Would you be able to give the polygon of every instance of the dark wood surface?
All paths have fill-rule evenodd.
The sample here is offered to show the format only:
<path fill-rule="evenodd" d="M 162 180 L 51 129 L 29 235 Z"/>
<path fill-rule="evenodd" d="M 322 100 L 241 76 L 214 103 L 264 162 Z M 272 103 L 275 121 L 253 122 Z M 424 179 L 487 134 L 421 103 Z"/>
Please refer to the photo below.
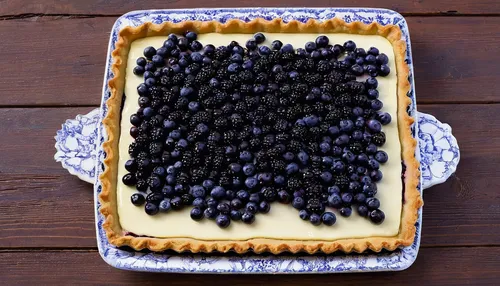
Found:
<path fill-rule="evenodd" d="M 265 276 L 170 275 L 127 272 L 111 268 L 100 258 L 96 248 L 93 208 L 92 186 L 70 175 L 53 160 L 55 133 L 65 119 L 90 111 L 99 104 L 109 31 L 118 15 L 134 9 L 241 6 L 305 6 L 311 4 L 301 0 L 278 1 L 161 1 L 157 0 L 141 1 L 112 0 L 108 1 L 0 1 L 0 91 L 0 271 L 3 285 L 62 284 L 180 284 L 185 285 L 222 284 L 251 285 L 255 284 L 298 285 L 332 284 L 343 285 L 365 284 L 464 285 L 496 284 L 500 273 L 500 178 L 497 173 L 500 162 L 500 110 L 499 85 L 500 1 L 400 1 L 378 0 L 376 6 L 394 9 L 406 16 L 411 32 L 419 110 L 432 114 L 451 125 L 461 147 L 461 161 L 457 173 L 445 183 L 425 190 L 422 235 L 422 246 L 416 263 L 406 271 L 395 273 L 333 275 Z M 365 6 L 374 4 L 369 0 L 333 1 L 315 1 L 314 6 Z"/>

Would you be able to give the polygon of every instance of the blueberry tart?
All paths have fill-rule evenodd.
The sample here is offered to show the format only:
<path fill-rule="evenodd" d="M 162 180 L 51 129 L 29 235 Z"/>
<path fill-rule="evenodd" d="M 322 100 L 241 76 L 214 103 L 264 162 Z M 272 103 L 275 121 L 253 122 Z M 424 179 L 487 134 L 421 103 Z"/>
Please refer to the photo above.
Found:
<path fill-rule="evenodd" d="M 418 163 L 414 156 L 416 143 L 409 130 L 413 120 L 408 114 L 409 70 L 405 60 L 406 45 L 397 26 L 343 22 L 340 18 L 321 22 L 310 20 L 305 22 L 257 19 L 247 23 L 238 20 L 149 24 L 121 29 L 113 54 L 113 78 L 109 83 L 111 96 L 107 103 L 108 113 L 103 122 L 109 139 L 102 146 L 106 153 L 105 170 L 101 176 L 100 212 L 106 217 L 103 226 L 111 244 L 155 251 L 226 252 L 317 253 L 379 251 L 410 245 L 414 239 L 418 210 L 423 203 L 417 187 L 419 183 Z"/>

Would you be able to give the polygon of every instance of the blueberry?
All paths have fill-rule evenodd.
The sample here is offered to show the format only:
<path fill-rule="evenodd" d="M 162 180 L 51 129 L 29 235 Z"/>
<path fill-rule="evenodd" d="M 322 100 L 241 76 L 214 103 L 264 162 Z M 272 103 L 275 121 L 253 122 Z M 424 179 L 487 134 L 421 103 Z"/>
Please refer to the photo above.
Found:
<path fill-rule="evenodd" d="M 159 209 L 157 205 L 149 202 L 145 204 L 145 212 L 149 215 L 154 215 L 158 213 L 159 211 Z"/>
<path fill-rule="evenodd" d="M 381 123 L 378 120 L 374 119 L 370 119 L 369 121 L 368 119 L 367 125 L 371 132 L 377 133 L 381 131 L 382 127 Z"/>
<path fill-rule="evenodd" d="M 378 210 L 374 210 L 370 212 L 369 213 L 369 217 L 372 222 L 376 224 L 380 224 L 384 221 L 385 217 L 385 215 L 383 211 L 376 209 Z"/>
<path fill-rule="evenodd" d="M 267 46 L 260 46 L 259 49 L 259 53 L 262 55 L 269 55 L 271 53 L 271 49 Z"/>
<path fill-rule="evenodd" d="M 253 213 L 251 214 L 256 214 L 258 212 L 259 208 L 256 202 L 248 202 L 245 207 L 246 212 Z"/>
<path fill-rule="evenodd" d="M 155 78 L 148 78 L 145 80 L 145 84 L 150 87 L 156 85 L 156 81 Z"/>
<path fill-rule="evenodd" d="M 322 142 L 319 146 L 320 147 L 320 151 L 324 154 L 328 153 L 330 151 L 331 147 L 331 145 L 330 144 L 326 142 Z"/>
<path fill-rule="evenodd" d="M 292 206 L 297 209 L 299 210 L 304 208 L 306 204 L 303 198 L 301 197 L 295 197 L 292 202 Z"/>
<path fill-rule="evenodd" d="M 210 195 L 215 199 L 218 200 L 220 200 L 224 198 L 226 193 L 223 187 L 219 186 L 215 186 L 211 191 Z"/>
<path fill-rule="evenodd" d="M 336 185 L 328 187 L 327 191 L 329 195 L 338 194 L 340 193 L 340 188 L 337 186 Z"/>
<path fill-rule="evenodd" d="M 137 183 L 137 179 L 134 173 L 128 173 L 122 177 L 122 181 L 125 185 L 130 186 L 132 186 L 136 184 Z"/>
<path fill-rule="evenodd" d="M 246 42 L 246 45 L 245 45 L 248 50 L 255 50 L 257 47 L 257 41 L 256 43 L 255 39 L 251 39 Z"/>
<path fill-rule="evenodd" d="M 152 61 L 155 65 L 157 67 L 163 67 L 165 65 L 165 61 L 163 57 L 157 54 L 152 57 Z"/>
<path fill-rule="evenodd" d="M 171 66 L 174 73 L 178 73 L 182 72 L 182 69 L 180 65 L 176 64 L 175 64 Z"/>
<path fill-rule="evenodd" d="M 272 174 L 267 172 L 262 173 L 258 174 L 257 178 L 260 182 L 265 183 L 269 183 L 272 179 Z"/>
<path fill-rule="evenodd" d="M 368 160 L 368 165 L 371 169 L 376 170 L 380 168 L 379 162 L 375 159 L 373 158 Z"/>
<path fill-rule="evenodd" d="M 143 75 L 145 71 L 144 67 L 142 66 L 137 66 L 133 69 L 133 73 L 136 75 Z"/>
<path fill-rule="evenodd" d="M 283 44 L 282 42 L 278 40 L 274 40 L 271 44 L 272 49 L 275 50 L 280 50 L 282 48 Z"/>
<path fill-rule="evenodd" d="M 241 199 L 237 198 L 235 198 L 231 200 L 230 204 L 232 209 L 233 209 L 237 210 L 242 208 L 243 207 L 243 203 Z"/>
<path fill-rule="evenodd" d="M 379 99 L 375 99 L 373 100 L 372 100 L 370 104 L 371 104 L 371 108 L 376 111 L 380 110 L 381 108 L 382 110 L 383 105 L 382 101 L 378 100 Z"/>
<path fill-rule="evenodd" d="M 305 49 L 307 52 L 311 52 L 315 50 L 317 47 L 315 42 L 307 42 L 305 45 Z"/>
<path fill-rule="evenodd" d="M 351 133 L 351 138 L 355 141 L 361 141 L 363 138 L 363 132 L 359 130 L 354 130 L 352 134 Z"/>
<path fill-rule="evenodd" d="M 367 52 L 367 53 L 372 55 L 377 56 L 379 55 L 379 50 L 375 47 L 370 47 L 368 51 Z"/>
<path fill-rule="evenodd" d="M 329 42 L 329 38 L 327 36 L 321 35 L 322 36 L 318 36 L 315 41 L 316 45 L 321 48 L 321 47 L 325 47 L 327 46 Z"/>
<path fill-rule="evenodd" d="M 355 155 L 350 151 L 348 151 L 343 154 L 342 155 L 342 159 L 349 163 L 351 163 L 355 161 L 356 159 L 356 155 Z"/>
<path fill-rule="evenodd" d="M 351 216 L 352 212 L 352 209 L 349 207 L 341 207 L 339 211 L 341 216 L 346 217 L 347 217 Z"/>
<path fill-rule="evenodd" d="M 361 66 L 361 74 L 365 73 L 364 72 L 364 68 L 362 67 L 365 61 L 364 62 L 364 57 L 362 57 L 358 56 L 356 59 L 356 64 L 359 66 Z"/>
<path fill-rule="evenodd" d="M 239 156 L 240 159 L 246 162 L 248 162 L 252 161 L 252 157 L 253 157 L 251 152 L 247 151 L 242 151 Z"/>
<path fill-rule="evenodd" d="M 366 87 L 370 89 L 371 88 L 377 88 L 378 86 L 378 82 L 376 78 L 374 77 L 370 77 L 366 80 L 365 85 Z"/>
<path fill-rule="evenodd" d="M 292 161 L 294 158 L 294 154 L 290 152 L 286 152 L 283 154 L 283 158 L 287 161 Z"/>
<path fill-rule="evenodd" d="M 133 159 L 129 159 L 131 160 L 127 160 L 125 164 L 125 169 L 130 172 L 135 172 L 137 169 L 137 162 Z"/>
<path fill-rule="evenodd" d="M 311 58 L 316 59 L 314 60 L 319 60 L 321 57 L 321 52 L 317 50 L 315 50 L 310 53 Z"/>
<path fill-rule="evenodd" d="M 240 211 L 238 210 L 233 210 L 235 209 L 231 210 L 229 216 L 231 220 L 236 221 L 241 220 L 242 215 Z"/>
<path fill-rule="evenodd" d="M 156 49 L 154 47 L 150 46 L 149 46 L 145 48 L 143 52 L 144 56 L 148 59 L 152 59 L 152 58 L 156 53 Z"/>
<path fill-rule="evenodd" d="M 384 76 L 384 77 L 390 74 L 390 67 L 387 65 L 381 65 L 378 71 L 378 73 L 380 76 Z"/>
<path fill-rule="evenodd" d="M 350 69 L 350 70 L 355 76 L 359 76 L 363 75 L 364 71 L 362 66 L 360 64 L 356 63 L 357 64 L 352 65 Z"/>
<path fill-rule="evenodd" d="M 247 212 L 246 213 L 245 211 L 241 217 L 242 222 L 244 222 L 246 224 L 252 224 L 255 220 L 255 215 L 251 213 Z"/>
<path fill-rule="evenodd" d="M 156 65 L 155 67 L 154 63 L 150 62 L 148 62 L 144 68 L 145 68 L 145 71 L 153 72 L 156 71 Z"/>
<path fill-rule="evenodd" d="M 365 203 L 369 210 L 374 210 L 379 208 L 380 206 L 380 202 L 377 198 L 371 197 L 369 198 L 367 198 Z"/>
<path fill-rule="evenodd" d="M 351 52 L 355 50 L 356 49 L 356 45 L 353 41 L 349 40 L 350 41 L 346 41 L 343 46 L 346 51 Z"/>
<path fill-rule="evenodd" d="M 286 170 L 287 174 L 293 174 L 297 172 L 298 172 L 299 168 L 297 164 L 295 163 L 291 163 L 287 165 Z"/>
<path fill-rule="evenodd" d="M 332 176 L 333 177 L 331 173 L 327 171 L 325 171 L 321 173 L 320 178 L 321 178 L 323 182 L 328 183 L 332 180 Z"/>
<path fill-rule="evenodd" d="M 240 64 L 236 63 L 231 63 L 228 67 L 228 69 L 227 67 L 228 72 L 233 73 L 237 73 L 240 69 Z"/>
<path fill-rule="evenodd" d="M 277 185 L 283 185 L 285 183 L 285 179 L 282 175 L 278 175 L 274 177 L 274 183 Z"/>
<path fill-rule="evenodd" d="M 364 58 L 364 61 L 368 64 L 374 64 L 376 60 L 376 57 L 373 55 L 370 54 L 368 55 Z"/>
<path fill-rule="evenodd" d="M 259 44 L 263 43 L 266 39 L 265 35 L 261 33 L 256 33 L 254 36 L 255 41 L 258 45 Z"/>
<path fill-rule="evenodd" d="M 321 217 L 323 224 L 330 226 L 336 223 L 336 217 L 334 213 L 330 212 L 325 212 Z"/>
<path fill-rule="evenodd" d="M 386 152 L 381 150 L 382 151 L 377 151 L 375 154 L 375 160 L 376 160 L 380 163 L 386 163 L 388 160 L 388 156 Z"/>
<path fill-rule="evenodd" d="M 303 209 L 299 211 L 299 217 L 303 220 L 309 220 L 310 215 L 308 211 L 304 209 Z"/>
<path fill-rule="evenodd" d="M 224 202 L 217 204 L 217 209 L 220 213 L 225 214 L 229 214 L 229 213 L 231 209 L 230 205 L 228 203 Z"/>
<path fill-rule="evenodd" d="M 375 154 L 377 151 L 377 146 L 375 144 L 371 143 L 366 147 L 366 150 L 365 150 L 367 154 Z"/>
<path fill-rule="evenodd" d="M 206 194 L 205 190 L 202 186 L 198 185 L 196 185 L 191 188 L 191 195 L 196 198 L 204 198 Z"/>
<path fill-rule="evenodd" d="M 380 53 L 380 54 L 376 56 L 376 63 L 380 65 L 385 65 L 387 64 L 389 60 L 387 56 L 387 55 L 383 54 L 385 53 Z"/>
<path fill-rule="evenodd" d="M 306 165 L 309 159 L 309 156 L 306 152 L 302 151 L 298 153 L 297 157 L 302 164 Z"/>
<path fill-rule="evenodd" d="M 244 61 L 242 65 L 243 69 L 247 70 L 251 70 L 253 68 L 254 64 L 252 60 L 247 60 L 245 61 Z"/>
<path fill-rule="evenodd" d="M 193 200 L 192 205 L 196 207 L 199 207 L 204 210 L 207 206 L 207 205 L 204 198 L 198 197 Z"/>
<path fill-rule="evenodd" d="M 392 119 L 391 115 L 389 113 L 385 112 L 379 112 L 377 116 L 378 118 L 378 119 L 382 125 L 386 125 L 390 123 Z"/>
<path fill-rule="evenodd" d="M 305 49 L 301 48 L 298 48 L 296 51 L 297 55 L 302 58 L 304 58 L 308 56 L 308 54 Z"/>
<path fill-rule="evenodd" d="M 339 134 L 340 130 L 337 126 L 330 126 L 328 129 L 328 134 L 332 136 L 337 136 Z"/>
<path fill-rule="evenodd" d="M 247 176 L 249 176 L 254 175 L 256 168 L 255 170 L 255 165 L 250 163 L 248 163 L 243 166 L 243 173 Z"/>
<path fill-rule="evenodd" d="M 286 191 L 284 190 L 282 190 L 278 192 L 278 200 L 280 203 L 284 203 L 286 204 L 290 203 L 291 198 L 290 194 Z"/>
<path fill-rule="evenodd" d="M 377 99 L 379 96 L 379 92 L 375 89 L 368 89 L 367 94 L 367 98 L 370 99 Z"/>
<path fill-rule="evenodd" d="M 304 195 L 304 191 L 303 193 L 300 189 L 299 191 L 295 191 L 293 194 L 294 199 L 296 197 L 303 197 Z"/>
<path fill-rule="evenodd" d="M 333 163 L 333 158 L 329 156 L 325 156 L 323 157 L 322 157 L 321 161 L 323 165 L 328 166 L 332 165 Z M 335 145 L 334 147 L 336 147 Z"/>
<path fill-rule="evenodd" d="M 204 215 L 204 213 L 200 207 L 194 207 L 190 212 L 190 216 L 192 220 L 198 221 L 202 219 Z"/>
<path fill-rule="evenodd" d="M 188 49 L 189 45 L 189 40 L 186 38 L 180 38 L 177 45 L 180 50 L 182 51 L 186 51 Z"/>
<path fill-rule="evenodd" d="M 319 121 L 318 117 L 314 115 L 309 115 L 311 116 L 308 116 L 304 118 L 304 122 L 305 122 L 307 126 L 312 127 L 316 126 L 319 122 Z"/>
<path fill-rule="evenodd" d="M 285 44 L 281 49 L 280 51 L 283 53 L 293 53 L 294 51 L 294 49 L 292 45 L 290 44 Z"/>
<path fill-rule="evenodd" d="M 215 219 L 216 216 L 217 218 L 218 212 L 214 207 L 207 207 L 209 208 L 205 209 L 204 213 L 204 217 L 208 218 L 209 219 L 213 219 L 211 220 Z"/>
<path fill-rule="evenodd" d="M 212 208 L 216 208 L 218 204 L 218 201 L 216 199 L 212 198 L 208 198 L 207 200 L 206 198 L 206 203 L 207 207 Z"/>
<path fill-rule="evenodd" d="M 147 60 L 143 57 L 139 57 L 138 59 L 137 57 L 136 63 L 138 66 L 142 66 L 143 67 L 147 64 Z"/>
<path fill-rule="evenodd" d="M 317 225 L 316 226 L 321 224 L 321 216 L 317 214 L 313 213 L 309 218 L 309 220 L 313 225 Z"/>
<path fill-rule="evenodd" d="M 377 182 L 381 180 L 383 176 L 381 171 L 379 170 L 373 170 L 370 174 L 371 179 L 375 182 Z"/>
<path fill-rule="evenodd" d="M 140 193 L 136 193 L 131 196 L 131 202 L 136 206 L 140 206 L 144 204 L 146 200 L 145 199 L 144 195 L 143 195 Z"/>
<path fill-rule="evenodd" d="M 343 134 L 341 135 L 335 139 L 335 144 L 339 146 L 343 146 L 349 143 L 350 139 L 348 135 L 347 134 Z"/>
<path fill-rule="evenodd" d="M 357 206 L 357 211 L 358 215 L 362 217 L 366 217 L 368 214 L 368 209 L 365 205 L 361 204 Z"/>
<path fill-rule="evenodd" d="M 252 189 L 256 187 L 258 183 L 258 180 L 257 179 L 252 177 L 249 177 L 245 179 L 245 186 L 249 188 L 250 189 Z"/>
<path fill-rule="evenodd" d="M 258 209 L 260 213 L 268 213 L 270 210 L 270 205 L 267 201 L 263 201 L 259 203 Z"/>

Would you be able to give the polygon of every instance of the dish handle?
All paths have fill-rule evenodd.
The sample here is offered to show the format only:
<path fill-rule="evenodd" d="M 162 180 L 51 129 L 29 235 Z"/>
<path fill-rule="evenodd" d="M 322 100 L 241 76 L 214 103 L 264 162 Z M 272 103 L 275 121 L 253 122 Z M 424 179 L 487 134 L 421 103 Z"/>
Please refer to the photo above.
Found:
<path fill-rule="evenodd" d="M 452 134 L 452 129 L 448 124 L 442 123 L 433 116 L 425 113 L 417 112 L 418 124 L 418 139 L 420 154 L 420 158 L 422 177 L 422 188 L 426 189 L 437 184 L 443 183 L 455 172 L 460 159 L 460 153 L 458 144 L 456 139 Z M 55 147 L 57 151 L 53 158 L 58 162 L 73 175 L 75 175 L 84 181 L 91 183 L 95 182 L 96 144 L 99 142 L 97 136 L 97 130 L 99 122 L 99 109 L 97 108 L 84 115 L 77 115 L 75 119 L 69 119 L 62 125 L 62 129 L 58 130 L 55 138 L 56 142 Z"/>

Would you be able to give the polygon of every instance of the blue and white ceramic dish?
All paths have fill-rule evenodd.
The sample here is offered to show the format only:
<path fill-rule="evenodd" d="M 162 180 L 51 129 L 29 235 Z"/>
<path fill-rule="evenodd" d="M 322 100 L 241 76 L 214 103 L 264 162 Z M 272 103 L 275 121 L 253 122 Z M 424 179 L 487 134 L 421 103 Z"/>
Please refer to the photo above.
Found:
<path fill-rule="evenodd" d="M 336 17 L 341 18 L 348 22 L 359 21 L 366 23 L 377 22 L 383 25 L 392 24 L 399 26 L 408 45 L 406 60 L 410 68 L 410 79 L 412 88 L 409 94 L 413 102 L 408 113 L 417 119 L 412 129 L 414 137 L 418 138 L 419 148 L 416 156 L 421 162 L 422 177 L 420 190 L 443 182 L 455 172 L 459 159 L 459 148 L 449 125 L 441 123 L 433 116 L 417 112 L 416 107 L 410 39 L 406 22 L 400 14 L 391 10 L 358 8 L 247 8 L 237 9 L 228 9 L 152 10 L 130 12 L 118 18 L 111 31 L 103 89 L 101 108 L 92 111 L 86 115 L 78 115 L 75 120 L 68 120 L 57 133 L 55 158 L 71 173 L 88 182 L 94 183 L 94 191 L 98 252 L 108 264 L 117 268 L 128 270 L 158 272 L 195 273 L 332 273 L 390 271 L 404 270 L 414 263 L 419 250 L 422 215 L 421 209 L 416 226 L 417 231 L 413 245 L 390 252 L 356 254 L 314 255 L 297 256 L 289 255 L 237 255 L 183 254 L 139 252 L 128 249 L 119 249 L 109 244 L 102 226 L 104 218 L 99 212 L 99 203 L 97 199 L 102 187 L 98 177 L 103 170 L 103 160 L 105 155 L 101 147 L 107 136 L 100 121 L 107 113 L 105 102 L 109 97 L 107 82 L 113 76 L 110 67 L 112 59 L 110 54 L 114 48 L 119 30 L 126 26 L 137 26 L 147 22 L 160 23 L 166 21 L 178 22 L 188 20 L 199 20 L 204 21 L 215 20 L 223 22 L 234 18 L 249 21 L 258 17 L 268 19 L 281 18 L 286 22 L 294 19 L 305 22 L 310 18 L 324 20 Z"/>

